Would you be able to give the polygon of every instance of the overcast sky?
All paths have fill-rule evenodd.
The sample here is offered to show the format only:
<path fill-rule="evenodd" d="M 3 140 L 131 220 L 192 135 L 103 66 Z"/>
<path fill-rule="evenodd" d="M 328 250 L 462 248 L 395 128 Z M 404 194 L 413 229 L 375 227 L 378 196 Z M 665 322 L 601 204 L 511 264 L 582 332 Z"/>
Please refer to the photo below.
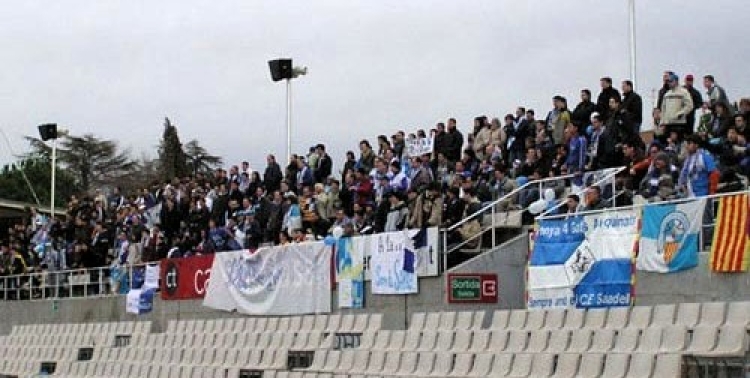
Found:
<path fill-rule="evenodd" d="M 502 116 L 521 104 L 533 108 L 542 116 L 551 108 L 551 96 L 562 93 L 574 107 L 580 88 L 591 87 L 596 95 L 600 76 L 612 76 L 617 83 L 629 77 L 627 0 L 351 1 L 180 1 L 43 1 L 25 0 L 6 3 L 0 15 L 0 125 L 17 153 L 27 150 L 22 135 L 36 135 L 36 124 L 55 121 L 75 134 L 92 133 L 103 138 L 116 140 L 136 154 L 154 156 L 166 115 L 177 125 L 182 142 L 197 138 L 210 152 L 223 156 L 228 165 L 248 159 L 254 168 L 263 168 L 265 153 L 285 154 L 285 85 L 271 82 L 267 62 L 277 57 L 292 57 L 297 65 L 309 66 L 309 74 L 293 82 L 294 112 L 293 148 L 298 153 L 319 142 L 328 145 L 338 171 L 346 149 L 354 149 L 360 139 L 429 127 L 452 116 L 459 120 L 459 128 L 466 133 L 475 115 Z M 750 95 L 749 49 L 741 36 L 748 33 L 747 2 L 733 0 L 637 0 L 638 60 L 638 91 L 651 103 L 653 88 L 660 86 L 661 72 L 669 68 L 681 75 L 713 73 L 732 99 Z M 14 160 L 4 141 L 0 143 L 0 163 Z"/>

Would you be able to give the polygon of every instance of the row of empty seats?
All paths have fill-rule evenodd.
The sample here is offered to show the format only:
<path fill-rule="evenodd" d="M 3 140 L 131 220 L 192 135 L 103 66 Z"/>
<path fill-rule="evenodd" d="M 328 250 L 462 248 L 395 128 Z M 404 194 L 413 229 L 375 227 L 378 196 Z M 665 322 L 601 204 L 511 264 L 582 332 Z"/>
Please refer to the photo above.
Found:
<path fill-rule="evenodd" d="M 477 354 L 461 353 L 403 352 L 399 351 L 381 352 L 356 351 L 351 353 L 336 351 L 327 351 L 305 372 L 291 373 L 303 377 L 304 373 L 327 374 L 359 374 L 367 376 L 388 377 L 576 377 L 630 377 L 645 378 L 653 376 L 663 378 L 680 376 L 681 358 L 679 354 L 661 354 L 641 353 L 633 354 L 571 353 L 559 354 L 537 353 L 502 354 L 488 353 Z M 279 371 L 269 374 L 270 377 L 295 376 Z"/>
<path fill-rule="evenodd" d="M 43 324 L 21 325 L 14 326 L 11 331 L 11 336 L 20 335 L 26 336 L 31 335 L 37 335 L 54 336 L 70 334 L 75 335 L 98 334 L 134 334 L 151 333 L 152 322 L 148 321 L 122 321 L 120 322 L 79 323 L 67 324 Z"/>
<path fill-rule="evenodd" d="M 268 332 L 278 332 L 316 331 L 348 333 L 360 333 L 368 329 L 380 329 L 382 321 L 382 314 L 326 314 L 280 317 L 254 317 L 217 319 L 172 320 L 168 322 L 166 334 L 206 333 Z"/>
<path fill-rule="evenodd" d="M 605 328 L 609 329 L 638 328 L 642 329 L 651 326 L 660 326 L 679 325 L 691 328 L 698 326 L 709 326 L 716 327 L 724 325 L 747 326 L 750 322 L 750 302 L 709 302 L 705 303 L 683 303 L 676 305 L 670 304 L 651 306 L 615 307 L 607 309 L 593 309 L 589 310 L 571 309 L 523 310 L 495 311 L 489 329 L 523 329 L 527 330 L 548 329 L 594 329 Z"/>

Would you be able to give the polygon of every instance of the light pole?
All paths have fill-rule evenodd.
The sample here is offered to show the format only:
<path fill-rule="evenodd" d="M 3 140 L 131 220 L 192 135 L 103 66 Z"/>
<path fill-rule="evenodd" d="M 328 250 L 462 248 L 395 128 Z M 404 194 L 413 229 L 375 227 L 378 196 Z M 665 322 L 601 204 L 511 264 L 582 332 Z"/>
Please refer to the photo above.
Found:
<path fill-rule="evenodd" d="M 276 59 L 269 62 L 273 82 L 282 80 L 286 80 L 286 126 L 287 130 L 286 141 L 286 152 L 287 158 L 291 158 L 292 152 L 292 91 L 291 80 L 307 74 L 307 67 L 293 67 L 291 59 Z"/>
<path fill-rule="evenodd" d="M 51 155 L 51 177 L 50 200 L 50 222 L 54 219 L 55 213 L 55 204 L 56 160 L 57 140 L 59 135 L 63 131 L 58 132 L 57 124 L 53 123 L 39 125 L 38 128 L 41 139 L 45 142 L 51 139 L 53 139 Z"/>
<path fill-rule="evenodd" d="M 633 83 L 634 89 L 637 88 L 636 55 L 636 41 L 635 6 L 635 0 L 628 0 L 629 16 L 629 41 L 630 63 L 630 76 Z"/>

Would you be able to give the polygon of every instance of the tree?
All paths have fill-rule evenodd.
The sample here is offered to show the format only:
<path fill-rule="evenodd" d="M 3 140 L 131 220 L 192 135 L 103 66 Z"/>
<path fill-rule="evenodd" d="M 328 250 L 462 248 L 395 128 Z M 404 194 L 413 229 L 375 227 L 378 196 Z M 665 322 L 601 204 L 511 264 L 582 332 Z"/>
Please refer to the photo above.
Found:
<path fill-rule="evenodd" d="M 58 139 L 57 160 L 59 164 L 58 173 L 63 170 L 67 171 L 75 180 L 76 187 L 83 191 L 89 191 L 93 188 L 104 185 L 117 185 L 122 177 L 137 169 L 137 165 L 130 157 L 130 152 L 126 150 L 120 151 L 116 142 L 97 138 L 92 134 L 86 134 L 82 136 L 65 135 Z M 32 151 L 26 158 L 44 159 L 49 160 L 51 153 L 51 148 L 39 139 L 27 136 L 26 138 L 30 143 Z"/>
<path fill-rule="evenodd" d="M 223 160 L 221 157 L 209 154 L 207 150 L 204 147 L 200 146 L 197 140 L 193 139 L 185 145 L 185 154 L 187 159 L 186 163 L 193 174 L 201 173 L 208 174 L 214 169 L 221 166 L 223 164 Z"/>
<path fill-rule="evenodd" d="M 161 175 L 163 179 L 169 180 L 175 177 L 184 177 L 190 173 L 187 163 L 187 157 L 184 151 L 177 132 L 177 128 L 172 124 L 169 118 L 165 118 L 163 136 L 159 148 L 159 159 Z"/>
<path fill-rule="evenodd" d="M 0 172 L 0 198 L 32 203 L 37 203 L 29 187 L 29 183 L 43 206 L 48 206 L 50 202 L 51 164 L 50 160 L 41 157 L 23 158 L 15 163 L 4 166 Z M 76 185 L 75 180 L 67 171 L 58 168 L 56 173 L 55 198 L 56 204 L 64 205 L 70 196 L 79 192 L 80 188 Z M 28 178 L 28 182 L 24 179 L 23 174 Z"/>

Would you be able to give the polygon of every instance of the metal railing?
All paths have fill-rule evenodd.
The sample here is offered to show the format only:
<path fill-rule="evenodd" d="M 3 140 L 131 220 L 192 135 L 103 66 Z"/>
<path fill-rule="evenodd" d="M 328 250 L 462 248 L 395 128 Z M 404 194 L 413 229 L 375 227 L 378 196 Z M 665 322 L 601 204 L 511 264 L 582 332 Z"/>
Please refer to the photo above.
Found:
<path fill-rule="evenodd" d="M 511 212 L 518 212 L 519 216 L 527 207 L 500 206 L 501 203 L 512 203 L 512 199 L 526 190 L 528 190 L 534 186 L 538 186 L 539 195 L 542 196 L 546 184 L 557 181 L 568 180 L 576 177 L 576 174 L 568 174 L 559 176 L 530 181 L 520 186 L 509 193 L 485 205 L 479 210 L 447 228 L 441 230 L 443 244 L 441 249 L 443 252 L 442 267 L 441 271 L 448 270 L 448 255 L 465 247 L 476 240 L 478 245 L 477 250 L 493 249 L 498 245 L 496 233 L 494 230 L 498 227 L 497 214 L 504 214 L 507 220 Z M 449 235 L 457 230 L 465 224 L 479 217 L 481 226 L 480 231 L 468 238 L 454 245 L 449 246 L 448 241 Z M 619 167 L 617 168 L 610 168 L 598 171 L 594 171 L 593 175 L 602 175 L 603 179 L 612 178 L 627 167 Z M 480 245 L 486 231 L 491 231 L 491 244 L 487 247 Z M 483 217 L 489 213 L 491 220 L 489 225 L 482 224 Z"/>
<path fill-rule="evenodd" d="M 102 297 L 116 295 L 123 295 L 120 289 L 126 282 L 129 288 L 134 281 L 136 270 L 143 269 L 149 264 L 137 264 L 135 265 L 122 265 L 117 268 L 118 277 L 112 277 L 113 266 L 52 271 L 43 271 L 33 272 L 17 275 L 0 276 L 0 300 L 39 300 L 69 298 L 81 298 Z"/>
<path fill-rule="evenodd" d="M 623 167 L 611 168 L 593 172 L 592 175 L 595 181 L 589 185 L 585 185 L 580 191 L 571 194 L 581 195 L 584 194 L 594 186 L 611 185 L 612 191 L 612 195 L 610 199 L 612 207 L 615 207 L 615 200 L 621 193 L 617 192 L 615 176 L 626 169 L 628 167 L 622 166 Z M 543 212 L 538 216 L 544 216 L 556 211 L 561 207 L 566 204 L 566 198 L 562 198 L 552 207 Z M 584 184 L 586 180 L 584 177 Z"/>

